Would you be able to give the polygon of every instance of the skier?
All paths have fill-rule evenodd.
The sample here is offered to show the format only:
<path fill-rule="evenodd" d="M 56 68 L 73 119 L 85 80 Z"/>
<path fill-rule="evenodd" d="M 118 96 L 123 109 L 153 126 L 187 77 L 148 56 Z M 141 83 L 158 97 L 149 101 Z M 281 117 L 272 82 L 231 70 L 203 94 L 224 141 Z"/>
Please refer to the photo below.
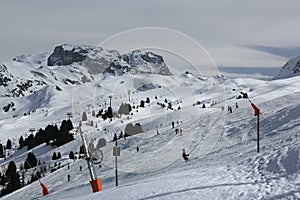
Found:
<path fill-rule="evenodd" d="M 190 155 L 188 154 L 186 154 L 185 149 L 182 149 L 182 156 L 185 161 L 188 161 L 189 160 L 188 156 Z"/>
<path fill-rule="evenodd" d="M 67 179 L 68 177 L 68 181 L 70 181 L 70 177 L 71 177 L 68 173 Z"/>
<path fill-rule="evenodd" d="M 236 101 L 236 109 L 238 109 L 238 103 Z"/>
<path fill-rule="evenodd" d="M 139 147 L 137 145 L 136 149 L 138 153 L 139 151 Z"/>
<path fill-rule="evenodd" d="M 80 166 L 80 173 L 82 170 L 82 166 Z"/>
<path fill-rule="evenodd" d="M 180 130 L 180 136 L 182 136 L 182 128 L 180 128 L 179 132 Z"/>

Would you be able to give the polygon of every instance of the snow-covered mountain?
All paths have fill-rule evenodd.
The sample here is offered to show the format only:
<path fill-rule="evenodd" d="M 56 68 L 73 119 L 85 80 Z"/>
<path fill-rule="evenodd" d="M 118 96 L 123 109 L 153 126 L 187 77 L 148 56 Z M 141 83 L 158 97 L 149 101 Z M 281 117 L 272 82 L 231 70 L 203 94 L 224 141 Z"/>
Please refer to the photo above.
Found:
<path fill-rule="evenodd" d="M 119 76 L 126 74 L 157 74 L 166 76 L 171 74 L 163 59 L 163 57 L 152 52 L 133 51 L 127 54 L 121 55 L 115 50 L 107 50 L 100 47 L 96 47 L 84 45 L 75 45 L 66 44 L 55 47 L 52 53 L 48 52 L 38 55 L 24 55 L 16 57 L 11 61 L 0 63 L 0 87 L 1 97 L 8 97 L 1 99 L 2 107 L 0 113 L 0 119 L 4 116 L 18 116 L 30 113 L 34 110 L 24 110 L 21 105 L 24 100 L 36 95 L 37 93 L 45 90 L 45 88 L 53 88 L 58 92 L 65 89 L 69 89 L 73 85 L 77 85 L 93 81 L 98 76 L 104 73 L 108 76 L 114 75 Z M 14 99 L 13 97 L 24 97 Z M 19 110 L 22 110 L 21 114 Z"/>
<path fill-rule="evenodd" d="M 287 78 L 300 75 L 300 56 L 298 56 L 296 57 L 291 59 L 287 61 L 287 62 L 282 68 L 277 76 L 275 77 L 276 79 Z"/>
<path fill-rule="evenodd" d="M 96 145 L 99 138 L 105 138 L 108 144 L 101 149 L 103 156 L 101 167 L 94 165 L 95 171 L 103 184 L 103 192 L 92 193 L 89 173 L 85 159 L 69 160 L 69 154 L 72 150 L 77 158 L 82 142 L 76 128 L 72 131 L 76 140 L 56 148 L 44 143 L 30 150 L 39 160 L 55 171 L 48 170 L 40 180 L 49 188 L 50 194 L 43 198 L 38 180 L 2 198 L 3 199 L 123 199 L 240 199 L 300 199 L 300 114 L 299 102 L 300 94 L 300 76 L 270 81 L 243 78 L 231 79 L 219 76 L 211 77 L 203 77 L 189 73 L 174 76 L 168 71 L 161 56 L 150 52 L 135 51 L 121 56 L 115 51 L 109 51 L 98 48 L 84 46 L 62 45 L 56 53 L 47 53 L 40 56 L 21 56 L 10 62 L 5 62 L 1 67 L 1 88 L 6 95 L 0 97 L 1 105 L 5 105 L 8 111 L 0 110 L 0 127 L 1 143 L 5 145 L 6 139 L 13 139 L 13 149 L 7 151 L 11 154 L 5 159 L 0 159 L 2 173 L 11 161 L 16 162 L 18 170 L 28 155 L 27 147 L 17 150 L 19 136 L 28 136 L 30 129 L 44 128 L 49 124 L 60 124 L 62 120 L 67 118 L 67 114 L 72 113 L 73 126 L 78 127 L 84 110 L 89 121 L 82 123 L 82 129 L 89 144 Z M 112 154 L 115 143 L 112 141 L 114 133 L 124 132 L 127 124 L 141 124 L 143 133 L 118 140 L 122 155 L 118 157 L 119 186 L 115 188 L 115 158 Z M 104 120 L 94 115 L 92 111 L 98 112 L 102 109 L 106 109 L 110 103 L 114 112 L 118 111 L 123 102 L 133 106 L 129 115 L 117 115 L 111 120 Z M 256 152 L 256 119 L 248 99 L 237 99 L 241 91 L 248 94 L 249 98 L 260 108 L 260 153 Z M 27 80 L 32 80 L 32 86 L 23 91 L 23 95 L 15 96 L 10 91 L 20 83 Z M 92 66 L 86 66 L 87 58 L 103 67 L 103 63 L 110 64 L 101 72 L 97 72 Z M 40 168 L 38 167 L 24 172 L 26 181 Z M 181 154 L 184 147 L 189 154 L 190 162 L 183 161 Z M 60 152 L 63 157 L 58 160 L 51 160 L 53 152 Z M 233 112 L 226 111 L 228 106 L 232 107 Z M 45 82 L 41 86 L 36 81 Z M 50 56 L 52 64 L 48 65 Z M 70 181 L 66 178 L 69 173 Z M 175 132 L 182 129 L 182 133 Z"/>
<path fill-rule="evenodd" d="M 122 75 L 125 73 L 129 72 L 133 74 L 146 73 L 150 74 L 171 75 L 171 73 L 168 68 L 164 62 L 163 57 L 156 54 L 152 52 L 143 52 L 139 50 L 128 53 L 129 54 L 120 55 L 118 51 L 114 50 L 106 50 L 100 47 L 96 47 L 81 45 L 82 46 L 65 44 L 60 46 L 55 47 L 53 54 L 50 55 L 47 62 L 48 66 L 55 66 L 70 65 L 74 63 L 80 63 L 88 69 L 89 73 L 94 74 L 105 73 L 109 73 L 115 75 Z"/>

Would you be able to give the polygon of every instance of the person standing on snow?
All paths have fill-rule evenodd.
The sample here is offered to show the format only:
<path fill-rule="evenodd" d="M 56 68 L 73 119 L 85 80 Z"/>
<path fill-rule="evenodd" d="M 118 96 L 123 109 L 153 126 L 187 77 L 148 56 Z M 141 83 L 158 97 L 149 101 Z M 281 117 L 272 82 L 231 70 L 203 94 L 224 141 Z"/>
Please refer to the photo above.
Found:
<path fill-rule="evenodd" d="M 182 156 L 185 161 L 189 160 L 188 156 L 190 155 L 186 153 L 184 148 L 183 150 L 182 148 Z"/>

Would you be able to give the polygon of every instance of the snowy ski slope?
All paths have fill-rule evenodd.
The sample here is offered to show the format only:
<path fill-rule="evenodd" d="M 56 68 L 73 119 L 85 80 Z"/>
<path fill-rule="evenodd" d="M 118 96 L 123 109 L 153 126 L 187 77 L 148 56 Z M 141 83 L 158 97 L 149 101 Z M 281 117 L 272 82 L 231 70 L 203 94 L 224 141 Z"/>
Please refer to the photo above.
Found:
<path fill-rule="evenodd" d="M 223 78 L 200 79 L 196 76 L 184 74 L 178 77 L 165 77 L 157 75 L 127 75 L 120 77 L 101 77 L 96 81 L 58 92 L 49 87 L 44 89 L 47 102 L 40 107 L 49 108 L 47 114 L 38 109 L 36 113 L 28 117 L 23 116 L 15 119 L 2 119 L 0 128 L 2 140 L 16 136 L 32 127 L 35 121 L 37 126 L 66 118 L 66 112 L 73 111 L 73 121 L 76 126 L 84 109 L 88 112 L 88 118 L 96 123 L 99 128 L 83 125 L 84 132 L 88 138 L 107 138 L 108 145 L 102 149 L 104 156 L 102 168 L 95 166 L 96 173 L 103 183 L 103 191 L 93 194 L 89 182 L 90 178 L 85 160 L 73 161 L 67 158 L 70 151 L 78 151 L 81 142 L 78 134 L 75 141 L 55 149 L 42 145 L 32 150 L 40 160 L 52 164 L 51 157 L 54 151 L 63 153 L 62 168 L 53 173 L 49 173 L 41 179 L 49 188 L 51 194 L 43 198 L 39 182 L 33 183 L 1 199 L 196 199 L 300 199 L 300 191 L 299 125 L 300 120 L 298 100 L 300 96 L 300 77 L 270 81 L 264 81 L 252 79 L 229 79 Z M 123 116 L 108 122 L 92 117 L 87 107 L 88 103 L 93 107 L 108 106 L 109 102 L 108 95 L 112 95 L 112 109 L 117 110 L 121 102 L 128 102 L 128 89 L 132 91 L 131 100 L 132 105 L 139 105 L 140 100 L 150 96 L 151 103 L 142 108 L 134 109 L 132 117 Z M 114 187 L 114 158 L 111 153 L 114 144 L 111 140 L 114 132 L 123 130 L 128 122 L 141 123 L 144 133 L 120 140 L 121 154 L 119 158 L 119 187 Z M 256 154 L 256 119 L 253 115 L 254 112 L 247 99 L 236 99 L 241 89 L 247 92 L 250 98 L 261 110 L 261 152 Z M 0 161 L 3 167 L 12 159 L 19 164 L 25 160 L 27 153 L 21 150 L 5 161 Z M 156 102 L 164 102 L 165 98 L 172 101 L 173 108 L 182 107 L 174 111 L 160 108 Z M 144 83 L 158 84 L 162 87 L 144 91 L 136 91 Z M 190 154 L 190 161 L 186 162 L 181 157 L 182 147 Z M 175 130 L 171 128 L 171 121 L 175 121 L 175 128 L 183 128 L 183 135 L 175 134 Z M 205 103 L 207 108 L 192 104 L 198 100 Z M 233 106 L 233 113 L 227 112 L 227 105 Z M 71 181 L 67 182 L 67 174 L 71 174 Z M 79 166 L 83 166 L 83 172 L 79 171 Z M 213 100 L 218 104 L 210 106 Z M 70 170 L 65 166 L 70 163 Z M 138 145 L 141 151 L 135 150 Z M 234 108 L 237 101 L 238 109 Z"/>

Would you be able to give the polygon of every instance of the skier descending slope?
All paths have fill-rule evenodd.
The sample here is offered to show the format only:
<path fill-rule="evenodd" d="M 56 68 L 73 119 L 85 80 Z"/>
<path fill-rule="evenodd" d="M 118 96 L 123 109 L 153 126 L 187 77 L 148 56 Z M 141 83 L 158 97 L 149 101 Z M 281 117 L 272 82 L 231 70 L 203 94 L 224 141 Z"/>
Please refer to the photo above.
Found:
<path fill-rule="evenodd" d="M 183 150 L 182 148 L 182 156 L 185 161 L 188 161 L 189 160 L 188 156 L 190 155 L 186 153 L 184 148 Z"/>

